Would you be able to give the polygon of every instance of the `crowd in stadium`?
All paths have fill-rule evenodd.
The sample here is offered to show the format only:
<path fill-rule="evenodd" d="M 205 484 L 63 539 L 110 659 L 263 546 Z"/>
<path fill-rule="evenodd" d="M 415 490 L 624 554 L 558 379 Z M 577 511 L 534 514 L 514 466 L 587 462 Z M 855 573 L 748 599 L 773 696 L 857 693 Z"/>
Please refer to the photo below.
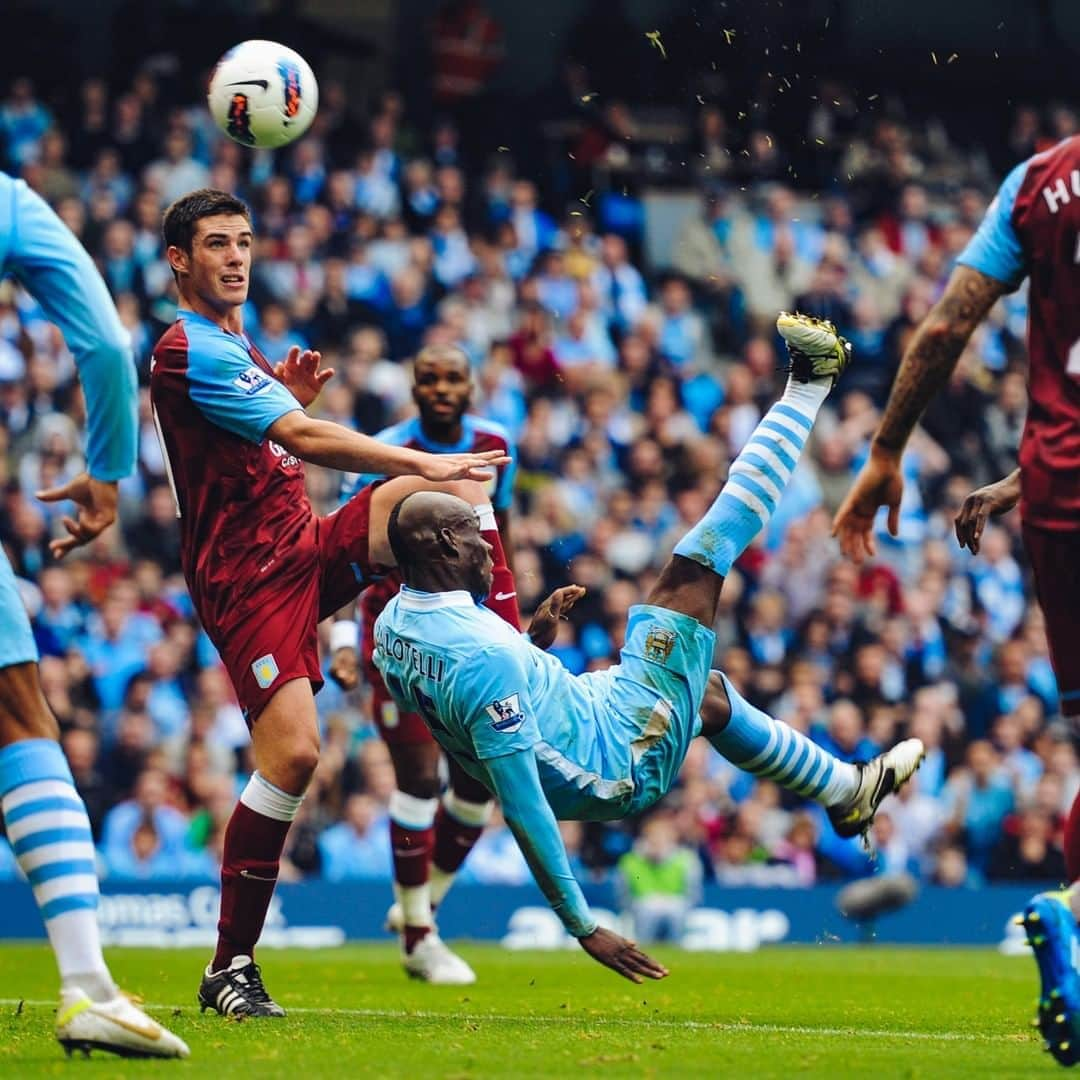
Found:
<path fill-rule="evenodd" d="M 524 618 L 553 587 L 572 581 L 588 587 L 553 648 L 574 672 L 613 663 L 627 616 L 682 533 L 701 516 L 783 379 L 776 312 L 796 308 L 832 318 L 857 352 L 769 529 L 724 585 L 716 661 L 743 695 L 848 760 L 868 758 L 907 733 L 923 739 L 929 755 L 917 777 L 877 815 L 872 859 L 856 841 L 839 841 L 819 810 L 733 769 L 700 740 L 636 856 L 663 862 L 696 852 L 702 876 L 722 883 L 796 885 L 903 869 L 945 886 L 1064 877 L 1060 825 L 1080 783 L 1076 746 L 1056 717 L 1056 684 L 1012 517 L 988 529 L 978 558 L 958 548 L 951 523 L 967 492 L 1012 470 L 1026 410 L 1023 289 L 980 331 L 910 447 L 899 537 L 878 536 L 878 559 L 860 569 L 840 559 L 829 524 L 862 458 L 903 349 L 980 219 L 996 181 L 986 162 L 959 151 L 944 131 L 884 110 L 857 112 L 845 87 L 825 85 L 804 129 L 749 128 L 716 106 L 698 106 L 684 146 L 649 145 L 628 106 L 605 102 L 549 137 L 557 171 L 525 178 L 506 146 L 477 153 L 448 117 L 418 128 L 390 92 L 356 125 L 341 87 L 327 82 L 314 132 L 287 151 L 251 153 L 222 138 L 197 100 L 174 102 L 147 71 L 118 91 L 90 79 L 66 111 L 45 106 L 28 80 L 16 79 L 0 104 L 0 151 L 7 166 L 48 199 L 98 262 L 132 338 L 143 387 L 154 341 L 175 317 L 175 287 L 161 247 L 160 213 L 171 200 L 200 185 L 236 191 L 253 205 L 257 241 L 247 331 L 272 362 L 296 344 L 318 348 L 337 373 L 313 409 L 371 434 L 411 411 L 409 359 L 424 342 L 458 343 L 473 361 L 476 410 L 509 428 L 519 448 L 512 556 Z M 41 679 L 96 836 L 106 879 L 216 879 L 222 831 L 249 770 L 246 728 L 223 668 L 195 621 L 181 576 L 175 508 L 144 389 L 139 474 L 123 483 L 122 526 L 57 564 L 47 551 L 64 509 L 36 501 L 33 494 L 79 472 L 82 405 L 69 352 L 28 296 L 11 281 L 0 286 L 0 537 L 20 578 L 42 656 Z M 321 765 L 288 842 L 283 877 L 391 879 L 386 803 L 395 780 L 362 691 L 346 694 L 329 682 L 318 698 L 324 729 Z M 680 163 L 697 208 L 670 238 L 663 266 L 645 262 L 648 204 L 629 177 L 652 150 Z M 567 824 L 564 839 L 582 877 L 610 875 L 636 844 L 633 827 Z M 464 880 L 524 884 L 530 874 L 507 829 L 496 819 L 468 860 Z M 1018 109 L 1010 143 L 1015 160 L 1077 128 L 1073 114 Z M 341 477 L 309 466 L 309 494 L 321 513 L 336 505 Z M 0 843 L 0 877 L 17 873 L 8 848 Z"/>

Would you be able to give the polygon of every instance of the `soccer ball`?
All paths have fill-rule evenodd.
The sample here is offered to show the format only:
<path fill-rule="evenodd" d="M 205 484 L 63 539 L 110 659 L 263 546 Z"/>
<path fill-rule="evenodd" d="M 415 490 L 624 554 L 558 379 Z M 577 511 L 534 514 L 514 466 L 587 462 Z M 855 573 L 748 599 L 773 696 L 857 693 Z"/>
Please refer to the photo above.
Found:
<path fill-rule="evenodd" d="M 315 117 L 318 103 L 318 86 L 310 66 L 297 52 L 281 44 L 264 40 L 248 40 L 229 50 L 218 63 L 211 77 L 207 95 L 210 112 L 218 126 L 234 141 L 253 148 L 277 148 L 292 142 L 307 130 Z"/>

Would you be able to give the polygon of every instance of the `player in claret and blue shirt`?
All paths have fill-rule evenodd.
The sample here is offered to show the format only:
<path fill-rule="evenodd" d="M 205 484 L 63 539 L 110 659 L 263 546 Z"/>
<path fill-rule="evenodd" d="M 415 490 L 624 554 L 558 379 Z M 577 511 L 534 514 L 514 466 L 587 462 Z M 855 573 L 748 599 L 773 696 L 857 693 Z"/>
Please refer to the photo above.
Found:
<path fill-rule="evenodd" d="M 943 295 L 916 332 L 904 356 L 867 463 L 837 515 L 834 528 L 846 553 L 857 559 L 874 552 L 872 530 L 879 507 L 887 506 L 894 535 L 902 488 L 900 457 L 909 435 L 931 398 L 946 382 L 974 330 L 999 298 L 1029 279 L 1028 378 L 1030 405 L 1019 451 L 1019 469 L 1005 479 L 971 494 L 956 522 L 958 540 L 976 552 L 987 517 L 1020 504 L 1024 542 L 1033 570 L 1065 717 L 1080 718 L 1080 663 L 1077 658 L 1080 602 L 1080 137 L 1072 137 L 1016 166 L 1005 179 L 975 235 L 960 256 Z M 1080 938 L 1075 917 L 1080 913 L 1080 889 L 1042 894 L 1030 903 L 1023 917 L 1042 979 L 1038 1021 L 1052 1053 L 1064 1065 L 1080 1062 Z M 1076 798 L 1065 827 L 1066 867 L 1071 883 L 1080 879 L 1080 797 Z"/>
<path fill-rule="evenodd" d="M 395 505 L 388 524 L 388 538 L 405 583 L 375 623 L 375 663 L 399 706 L 422 715 L 437 739 L 458 764 L 499 798 L 503 812 L 545 896 L 568 930 L 595 959 L 635 982 L 667 975 L 665 969 L 620 935 L 599 928 L 571 871 L 557 820 L 614 820 L 641 813 L 661 798 L 675 781 L 692 739 L 700 733 L 736 765 L 825 805 L 838 832 L 850 837 L 867 831 L 881 800 L 906 782 L 923 758 L 923 744 L 912 738 L 866 764 L 842 763 L 795 730 L 752 707 L 711 664 L 715 645 L 714 623 L 722 583 L 735 559 L 767 524 L 804 448 L 815 417 L 850 354 L 830 323 L 784 314 L 777 324 L 792 350 L 792 375 L 781 399 L 770 409 L 730 468 L 727 482 L 704 518 L 680 541 L 645 603 L 632 608 L 618 666 L 576 677 L 543 649 L 553 641 L 559 617 L 582 593 L 576 585 L 559 590 L 542 605 L 526 636 L 518 633 L 481 604 L 492 586 L 492 559 L 473 507 L 446 493 L 413 493 Z"/>
<path fill-rule="evenodd" d="M 162 231 L 181 300 L 176 323 L 158 341 L 152 357 L 151 400 L 180 519 L 182 567 L 195 609 L 228 670 L 251 731 L 255 769 L 225 830 L 218 945 L 198 991 L 202 1005 L 225 1015 L 284 1016 L 267 991 L 253 955 L 274 889 L 283 845 L 318 760 L 319 734 L 314 695 L 322 684 L 317 624 L 351 602 L 393 560 L 384 536 L 389 510 L 405 492 L 428 481 L 458 481 L 455 490 L 478 503 L 488 498 L 481 485 L 506 458 L 503 453 L 438 455 L 384 444 L 333 423 L 310 417 L 304 411 L 330 376 L 317 352 L 292 350 L 286 361 L 272 368 L 243 332 L 242 307 L 248 295 L 253 234 L 247 205 L 227 193 L 204 188 L 178 199 L 165 213 Z M 304 461 L 352 472 L 377 472 L 395 479 L 363 488 L 332 514 L 316 516 L 305 492 Z"/>

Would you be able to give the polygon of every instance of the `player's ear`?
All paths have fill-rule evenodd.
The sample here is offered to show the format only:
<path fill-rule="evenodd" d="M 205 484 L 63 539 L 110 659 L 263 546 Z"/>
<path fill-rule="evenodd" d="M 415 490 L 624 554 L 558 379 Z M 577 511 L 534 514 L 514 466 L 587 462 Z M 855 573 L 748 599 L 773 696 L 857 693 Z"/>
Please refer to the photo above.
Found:
<path fill-rule="evenodd" d="M 171 269 L 176 273 L 181 274 L 185 274 L 189 272 L 190 257 L 189 253 L 179 246 L 171 245 L 167 249 L 166 253 Z"/>
<path fill-rule="evenodd" d="M 460 550 L 455 538 L 452 530 L 444 527 L 439 530 L 437 536 L 437 541 L 446 555 L 457 556 Z"/>

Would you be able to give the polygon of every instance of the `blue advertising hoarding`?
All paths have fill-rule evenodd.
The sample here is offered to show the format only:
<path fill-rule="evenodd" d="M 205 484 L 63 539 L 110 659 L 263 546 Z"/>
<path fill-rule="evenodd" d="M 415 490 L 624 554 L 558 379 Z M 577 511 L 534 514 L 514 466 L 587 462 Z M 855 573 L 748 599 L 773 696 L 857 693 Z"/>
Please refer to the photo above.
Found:
<path fill-rule="evenodd" d="M 925 887 L 907 908 L 882 916 L 868 927 L 843 918 L 836 906 L 838 888 L 823 886 L 806 889 L 710 887 L 706 888 L 701 906 L 690 913 L 681 942 L 686 949 L 750 951 L 765 944 L 877 941 L 894 944 L 991 946 L 1019 952 L 1023 934 L 1009 922 L 1035 890 L 1031 887 L 997 887 L 974 890 Z M 387 940 L 382 926 L 391 895 L 388 883 L 354 882 L 334 884 L 315 881 L 278 887 L 262 942 L 268 946 L 328 947 L 350 940 Z M 218 913 L 218 890 L 212 885 L 158 882 L 104 885 L 99 917 L 107 944 L 172 947 L 213 944 Z M 500 941 L 512 948 L 558 948 L 572 945 L 535 887 L 463 886 L 453 889 L 437 914 L 444 938 Z M 44 932 L 28 886 L 15 882 L 0 883 L 0 939 L 43 939 Z M 603 923 L 618 925 L 614 892 L 610 886 L 585 886 L 586 893 Z"/>

